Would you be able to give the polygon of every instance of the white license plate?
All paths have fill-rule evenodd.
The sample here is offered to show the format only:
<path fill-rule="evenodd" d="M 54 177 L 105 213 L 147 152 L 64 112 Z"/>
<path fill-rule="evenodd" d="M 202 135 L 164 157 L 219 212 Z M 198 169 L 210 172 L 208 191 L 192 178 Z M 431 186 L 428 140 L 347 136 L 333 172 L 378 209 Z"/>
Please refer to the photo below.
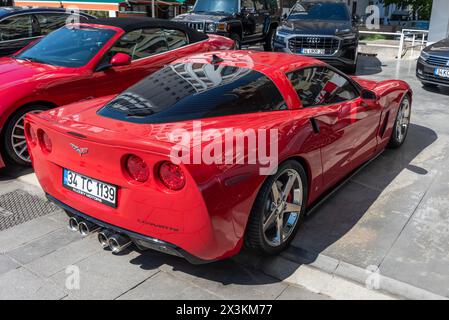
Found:
<path fill-rule="evenodd" d="M 437 76 L 445 78 L 449 78 L 449 69 L 446 69 L 436 68 L 434 74 Z"/>
<path fill-rule="evenodd" d="M 108 184 L 98 180 L 90 178 L 67 169 L 63 169 L 63 186 L 70 190 L 93 200 L 109 206 L 115 208 L 117 207 L 117 187 L 113 185 Z"/>
<path fill-rule="evenodd" d="M 303 48 L 301 53 L 304 54 L 322 55 L 326 54 L 324 49 L 315 49 Z"/>

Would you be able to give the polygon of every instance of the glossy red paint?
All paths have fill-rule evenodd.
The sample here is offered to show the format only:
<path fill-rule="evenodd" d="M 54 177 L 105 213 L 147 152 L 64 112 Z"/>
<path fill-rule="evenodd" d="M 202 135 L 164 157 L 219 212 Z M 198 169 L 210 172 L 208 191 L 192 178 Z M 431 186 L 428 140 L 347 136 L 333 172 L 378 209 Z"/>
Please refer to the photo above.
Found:
<path fill-rule="evenodd" d="M 42 129 L 50 136 L 53 146 L 52 154 L 44 154 L 38 146 L 31 146 L 32 156 L 37 176 L 45 192 L 67 205 L 94 218 L 112 225 L 173 244 L 200 259 L 208 261 L 225 258 L 238 253 L 241 248 L 248 218 L 255 199 L 266 177 L 259 175 L 259 165 L 181 165 L 186 180 L 185 187 L 178 191 L 170 190 L 159 181 L 157 174 L 160 164 L 168 160 L 172 145 L 166 134 L 174 128 L 192 130 L 192 121 L 155 125 L 146 125 L 122 122 L 97 116 L 96 111 L 109 100 L 112 96 L 60 108 L 38 115 L 27 115 L 27 121 L 35 130 Z M 277 85 L 288 106 L 287 110 L 202 119 L 202 128 L 268 129 L 273 128 L 279 130 L 279 163 L 289 159 L 297 159 L 305 167 L 308 176 L 309 196 L 306 204 L 311 205 L 321 195 L 349 173 L 384 149 L 391 135 L 395 115 L 405 94 L 412 92 L 405 82 L 397 80 L 375 82 L 354 78 L 363 87 L 375 91 L 379 98 L 376 107 L 366 109 L 361 98 L 339 104 L 314 108 L 303 108 L 299 98 L 286 76 L 286 72 L 313 65 L 325 65 L 319 61 L 310 58 L 286 54 L 243 51 L 215 52 L 222 58 L 225 65 L 245 67 L 264 73 Z M 118 207 L 114 210 L 61 187 L 62 168 L 67 168 L 88 176 L 119 186 Z M 151 176 L 146 182 L 141 183 L 131 180 L 123 170 L 122 162 L 131 154 L 141 157 L 150 168 Z M 213 52 L 179 59 L 177 63 L 197 62 L 211 63 Z M 89 154 L 83 158 L 70 150 L 70 142 L 89 150 Z M 318 120 L 321 128 L 320 134 L 315 133 L 310 122 L 311 116 Z M 381 135 L 380 128 L 389 113 L 385 132 Z"/>
<path fill-rule="evenodd" d="M 114 44 L 125 32 L 120 28 L 104 25 L 82 23 L 81 25 L 114 30 L 116 33 L 112 38 L 85 66 L 78 68 L 69 68 L 19 60 L 9 57 L 0 58 L 0 133 L 7 122 L 18 109 L 24 106 L 32 104 L 42 104 L 52 107 L 63 106 L 75 102 L 119 93 L 164 66 L 181 57 L 195 53 L 216 50 L 226 50 L 234 47 L 234 42 L 226 38 L 210 34 L 209 39 L 166 52 L 137 60 L 101 71 L 95 71 L 96 67 L 104 56 Z M 0 168 L 5 166 L 0 155 Z"/>

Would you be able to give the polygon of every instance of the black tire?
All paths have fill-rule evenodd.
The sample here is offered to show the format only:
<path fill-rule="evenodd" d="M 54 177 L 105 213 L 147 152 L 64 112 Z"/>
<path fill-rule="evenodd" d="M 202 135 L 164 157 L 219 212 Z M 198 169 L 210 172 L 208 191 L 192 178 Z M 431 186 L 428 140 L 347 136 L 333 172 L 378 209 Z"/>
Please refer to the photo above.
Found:
<path fill-rule="evenodd" d="M 305 213 L 305 206 L 308 193 L 307 178 L 305 170 L 297 161 L 289 160 L 280 165 L 276 174 L 267 178 L 259 192 L 252 209 L 248 222 L 245 237 L 245 248 L 264 254 L 271 255 L 275 255 L 280 253 L 288 246 L 295 236 L 304 217 Z M 279 179 L 286 170 L 292 170 L 296 172 L 300 179 L 302 187 L 302 198 L 301 209 L 297 215 L 296 225 L 289 232 L 288 237 L 279 246 L 273 246 L 266 238 L 263 225 L 267 219 L 266 215 L 267 211 L 267 204 L 271 202 L 273 184 Z M 271 206 L 269 210 L 273 210 Z"/>
<path fill-rule="evenodd" d="M 5 159 L 10 165 L 26 167 L 31 166 L 31 162 L 24 160 L 24 154 L 19 155 L 15 148 L 14 143 L 22 143 L 20 139 L 12 138 L 15 131 L 17 136 L 17 130 L 19 130 L 21 134 L 23 130 L 16 126 L 24 115 L 30 112 L 36 112 L 48 110 L 49 108 L 48 106 L 40 105 L 30 105 L 19 109 L 8 121 L 5 126 L 5 130 L 3 132 L 2 142 L 3 146 L 3 155 Z M 27 149 L 23 152 L 26 154 L 28 153 Z M 19 145 L 22 149 L 23 144 Z M 24 130 L 23 135 L 24 137 Z"/>
<path fill-rule="evenodd" d="M 235 45 L 235 49 L 237 50 L 241 50 L 242 45 L 241 42 L 242 40 L 240 35 L 236 33 L 232 33 L 230 36 L 230 39 L 234 40 Z"/>
<path fill-rule="evenodd" d="M 276 35 L 276 28 L 270 28 L 270 29 L 266 37 L 264 45 L 264 50 L 268 52 L 272 52 L 274 49 L 274 38 Z"/>
<path fill-rule="evenodd" d="M 402 101 L 400 106 L 398 110 L 398 114 L 396 116 L 395 123 L 393 129 L 392 135 L 389 142 L 388 147 L 388 148 L 395 149 L 401 147 L 405 141 L 407 136 L 410 122 L 412 106 L 411 107 L 410 95 L 406 94 Z M 406 130 L 400 135 L 398 134 L 399 130 L 399 126 L 397 125 L 401 115 L 401 111 L 404 107 L 407 102 L 409 106 L 408 124 Z"/>

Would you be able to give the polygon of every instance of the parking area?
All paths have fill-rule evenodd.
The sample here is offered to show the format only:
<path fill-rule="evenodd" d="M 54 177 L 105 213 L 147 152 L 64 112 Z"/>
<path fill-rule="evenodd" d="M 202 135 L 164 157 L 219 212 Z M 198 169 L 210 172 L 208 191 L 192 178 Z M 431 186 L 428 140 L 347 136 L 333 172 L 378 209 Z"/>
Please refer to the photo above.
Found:
<path fill-rule="evenodd" d="M 449 89 L 424 89 L 415 77 L 416 60 L 380 61 L 373 57 L 360 57 L 358 75 L 375 80 L 399 78 L 408 82 L 414 90 L 412 123 L 406 144 L 399 150 L 387 150 L 348 181 L 316 211 L 306 219 L 292 245 L 281 257 L 267 259 L 244 253 L 232 259 L 208 265 L 194 266 L 181 259 L 154 252 L 140 252 L 132 250 L 120 255 L 101 250 L 95 234 L 83 239 L 66 228 L 67 218 L 63 212 L 46 201 L 31 171 L 0 171 L 0 299 L 18 298 L 59 299 L 249 299 L 314 299 L 349 298 L 449 298 L 449 109 Z M 80 286 L 70 287 L 70 275 L 79 269 Z"/>

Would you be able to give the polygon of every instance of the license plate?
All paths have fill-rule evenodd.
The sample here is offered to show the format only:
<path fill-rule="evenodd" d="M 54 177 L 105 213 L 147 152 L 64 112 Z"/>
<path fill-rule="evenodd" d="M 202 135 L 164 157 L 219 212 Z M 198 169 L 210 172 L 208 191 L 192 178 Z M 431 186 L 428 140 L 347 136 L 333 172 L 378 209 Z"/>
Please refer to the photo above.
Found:
<path fill-rule="evenodd" d="M 449 78 L 449 69 L 446 69 L 436 68 L 434 74 L 437 76 L 445 78 Z"/>
<path fill-rule="evenodd" d="M 63 186 L 68 189 L 81 195 L 93 200 L 114 208 L 118 207 L 117 206 L 117 187 L 89 177 L 82 175 L 67 169 L 63 169 Z"/>
<path fill-rule="evenodd" d="M 322 55 L 326 54 L 324 49 L 315 49 L 303 48 L 301 53 L 304 54 Z"/>

